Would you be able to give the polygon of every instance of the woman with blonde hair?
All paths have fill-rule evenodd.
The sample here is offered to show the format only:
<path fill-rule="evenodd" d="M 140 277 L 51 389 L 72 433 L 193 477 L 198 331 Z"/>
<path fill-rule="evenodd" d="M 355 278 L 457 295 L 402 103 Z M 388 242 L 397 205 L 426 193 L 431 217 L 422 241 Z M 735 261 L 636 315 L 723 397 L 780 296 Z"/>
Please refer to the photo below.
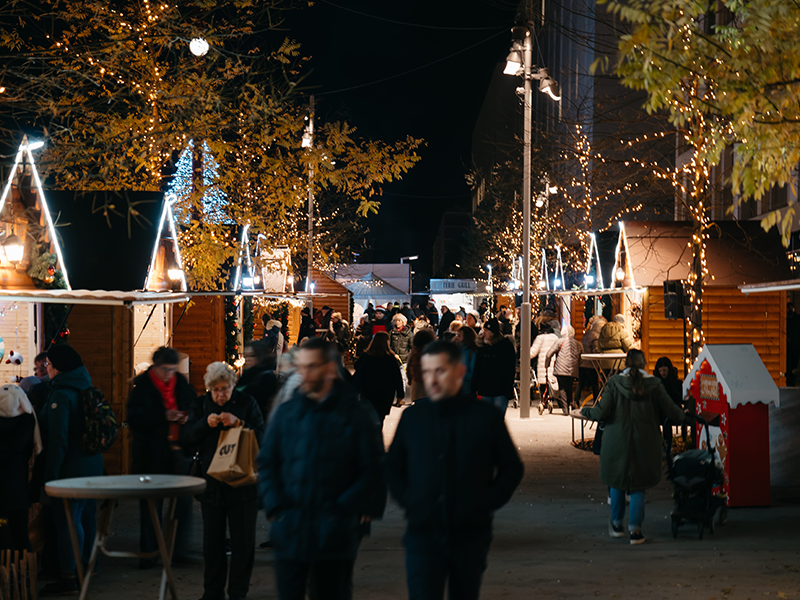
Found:
<path fill-rule="evenodd" d="M 225 598 L 225 583 L 228 582 L 228 597 L 233 598 L 246 598 L 254 565 L 256 521 L 259 506 L 256 484 L 234 487 L 206 475 L 206 489 L 200 498 L 203 524 L 204 584 L 203 600 L 219 600 Z M 181 439 L 185 444 L 196 445 L 202 469 L 207 469 L 213 459 L 221 431 L 240 426 L 251 429 L 258 440 L 262 439 L 264 431 L 264 417 L 254 397 L 235 389 L 238 378 L 236 371 L 225 362 L 214 362 L 208 365 L 204 378 L 208 392 L 196 400 L 191 409 L 188 421 L 181 431 Z M 231 553 L 230 570 L 226 554 L 226 530 L 230 532 Z"/>

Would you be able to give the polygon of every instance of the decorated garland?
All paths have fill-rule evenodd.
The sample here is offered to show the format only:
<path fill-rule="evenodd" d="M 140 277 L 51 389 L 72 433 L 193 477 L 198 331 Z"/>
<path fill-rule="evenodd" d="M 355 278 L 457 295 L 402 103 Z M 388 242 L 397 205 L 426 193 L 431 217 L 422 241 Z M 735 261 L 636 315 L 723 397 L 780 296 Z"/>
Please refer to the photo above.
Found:
<path fill-rule="evenodd" d="M 254 323 L 253 302 L 252 297 L 248 296 L 244 297 L 243 306 L 243 339 L 246 344 L 253 339 L 254 329 Z"/>
<path fill-rule="evenodd" d="M 225 316 L 224 320 L 225 332 L 225 358 L 227 363 L 233 366 L 238 367 L 241 360 L 241 350 L 239 344 L 239 336 L 240 330 L 238 322 L 238 315 L 241 308 L 242 300 L 241 296 L 225 296 Z"/>

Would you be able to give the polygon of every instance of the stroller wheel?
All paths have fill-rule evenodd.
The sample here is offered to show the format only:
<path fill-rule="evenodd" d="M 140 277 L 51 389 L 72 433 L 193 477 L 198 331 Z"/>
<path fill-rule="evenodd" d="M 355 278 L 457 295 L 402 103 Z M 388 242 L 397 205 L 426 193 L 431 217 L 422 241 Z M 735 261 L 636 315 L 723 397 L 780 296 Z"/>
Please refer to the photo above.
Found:
<path fill-rule="evenodd" d="M 538 411 L 539 415 L 542 415 L 545 407 L 543 402 L 540 401 L 538 408 Z"/>
<path fill-rule="evenodd" d="M 702 519 L 701 519 L 699 520 L 698 521 L 698 535 L 700 540 L 704 539 L 703 538 L 704 532 L 704 524 Z"/>
<path fill-rule="evenodd" d="M 553 404 L 552 402 L 548 402 L 548 413 L 551 414 L 552 414 L 553 410 Z"/>
<path fill-rule="evenodd" d="M 678 529 L 680 525 L 680 519 L 674 516 L 673 515 L 671 525 L 673 537 L 675 539 L 677 539 L 678 533 Z"/>

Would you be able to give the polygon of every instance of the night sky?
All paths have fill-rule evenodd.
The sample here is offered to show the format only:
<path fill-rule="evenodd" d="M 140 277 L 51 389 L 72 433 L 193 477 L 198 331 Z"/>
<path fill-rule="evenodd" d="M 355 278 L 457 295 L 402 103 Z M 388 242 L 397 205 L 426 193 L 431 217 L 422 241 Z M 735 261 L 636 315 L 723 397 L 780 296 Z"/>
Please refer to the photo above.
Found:
<path fill-rule="evenodd" d="M 430 275 L 433 244 L 443 211 L 454 209 L 468 210 L 472 203 L 464 177 L 470 162 L 471 134 L 496 63 L 504 61 L 510 45 L 510 28 L 513 23 L 516 3 L 502 0 L 384 0 L 377 2 L 346 0 L 315 0 L 315 5 L 292 14 L 287 22 L 289 36 L 301 42 L 303 55 L 311 56 L 309 77 L 303 83 L 316 94 L 318 120 L 348 120 L 362 137 L 392 141 L 411 135 L 426 140 L 421 160 L 402 181 L 385 185 L 380 214 L 369 218 L 373 254 L 362 257 L 377 262 L 398 262 L 401 256 L 419 254 L 421 259 L 412 267 L 421 275 Z"/>

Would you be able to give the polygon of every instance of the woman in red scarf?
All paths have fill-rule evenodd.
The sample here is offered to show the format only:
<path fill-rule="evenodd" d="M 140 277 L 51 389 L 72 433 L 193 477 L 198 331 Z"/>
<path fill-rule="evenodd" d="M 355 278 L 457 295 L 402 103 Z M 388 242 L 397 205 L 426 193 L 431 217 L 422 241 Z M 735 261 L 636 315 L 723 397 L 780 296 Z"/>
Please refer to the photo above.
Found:
<path fill-rule="evenodd" d="M 127 403 L 127 421 L 133 436 L 132 445 L 132 474 L 187 474 L 192 455 L 190 449 L 184 447 L 180 441 L 181 426 L 186 423 L 189 409 L 197 396 L 191 386 L 183 376 L 177 372 L 179 359 L 177 352 L 173 348 L 161 347 L 153 355 L 153 365 L 145 372 L 136 377 Z M 187 560 L 189 527 L 192 505 L 192 497 L 179 498 L 176 508 L 178 527 L 173 563 Z M 157 543 L 146 503 L 142 502 L 140 508 L 140 551 L 157 553 Z M 155 566 L 155 558 L 142 558 L 139 567 L 145 569 Z M 156 508 L 161 513 L 161 502 Z"/>

